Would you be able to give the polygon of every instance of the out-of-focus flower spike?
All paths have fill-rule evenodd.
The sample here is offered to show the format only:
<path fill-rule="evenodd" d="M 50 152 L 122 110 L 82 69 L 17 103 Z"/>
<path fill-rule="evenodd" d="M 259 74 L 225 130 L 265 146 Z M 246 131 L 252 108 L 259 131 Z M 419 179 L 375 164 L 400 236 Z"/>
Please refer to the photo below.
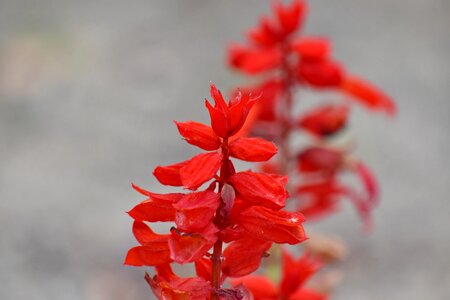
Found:
<path fill-rule="evenodd" d="M 358 77 L 354 76 L 346 76 L 343 81 L 341 85 L 341 89 L 348 94 L 352 96 L 354 100 L 367 107 L 370 109 L 383 111 L 392 116 L 396 114 L 396 106 L 392 99 L 382 91 L 378 88 L 366 81 Z"/>

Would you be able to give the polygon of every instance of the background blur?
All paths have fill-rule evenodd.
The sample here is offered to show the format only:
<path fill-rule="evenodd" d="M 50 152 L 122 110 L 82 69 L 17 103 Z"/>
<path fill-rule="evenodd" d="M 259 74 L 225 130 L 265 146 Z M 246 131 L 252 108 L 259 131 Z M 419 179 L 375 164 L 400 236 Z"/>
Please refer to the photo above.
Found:
<path fill-rule="evenodd" d="M 39 0 L 1 0 L 0 5 L 0 299 L 108 299 L 152 299 L 143 277 L 144 270 L 121 266 L 126 251 L 136 243 L 131 233 L 131 219 L 124 213 L 143 199 L 129 187 L 131 181 L 157 192 L 165 191 L 150 174 L 154 167 L 183 160 L 197 152 L 179 138 L 172 120 L 208 120 L 202 99 L 208 96 L 209 81 L 214 81 L 223 91 L 246 80 L 225 67 L 225 52 L 228 41 L 243 41 L 244 30 L 255 24 L 259 15 L 270 12 L 268 1 L 217 1 L 197 0 L 181 1 Z M 450 152 L 450 2 L 446 0 L 341 0 L 337 1 L 311 1 L 306 33 L 330 36 L 334 42 L 335 56 L 356 74 L 361 74 L 387 91 L 398 102 L 399 114 L 395 120 L 354 108 L 351 131 L 358 143 L 357 153 L 371 166 L 380 179 L 383 192 L 382 204 L 375 212 L 375 230 L 369 237 L 361 234 L 361 225 L 350 205 L 344 205 L 342 213 L 314 228 L 340 235 L 349 243 L 349 259 L 342 264 L 346 275 L 333 299 L 450 299 L 450 236 L 449 232 Z"/>

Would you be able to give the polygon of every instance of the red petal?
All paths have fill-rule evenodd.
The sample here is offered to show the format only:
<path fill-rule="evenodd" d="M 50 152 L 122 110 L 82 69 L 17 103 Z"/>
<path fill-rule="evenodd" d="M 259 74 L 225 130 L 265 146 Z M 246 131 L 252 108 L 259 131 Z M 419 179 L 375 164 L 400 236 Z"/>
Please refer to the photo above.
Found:
<path fill-rule="evenodd" d="M 173 206 L 177 210 L 175 223 L 176 223 L 178 229 L 191 232 L 197 232 L 202 230 L 209 224 L 217 209 L 220 203 L 220 196 L 211 190 L 208 190 L 200 192 L 192 193 L 187 195 Z"/>
<path fill-rule="evenodd" d="M 334 61 L 328 60 L 317 61 L 319 62 L 311 61 L 302 61 L 299 66 L 298 73 L 300 81 L 304 81 L 314 87 L 322 88 L 329 87 L 335 87 L 339 86 L 342 82 L 343 78 L 343 71 L 340 65 Z"/>
<path fill-rule="evenodd" d="M 299 187 L 297 191 L 297 195 L 299 202 L 299 210 L 305 217 L 308 220 L 325 216 L 336 211 L 343 192 L 342 188 L 336 184 L 333 180 L 328 180 L 324 182 L 304 184 Z"/>
<path fill-rule="evenodd" d="M 239 223 L 246 231 L 258 238 L 278 243 L 283 243 L 296 244 L 305 240 L 306 236 L 302 225 L 304 218 L 302 214 L 282 211 L 274 211 L 264 207 L 258 206 L 252 206 L 245 210 L 240 214 Z"/>
<path fill-rule="evenodd" d="M 299 26 L 301 26 L 305 17 L 307 8 L 306 6 L 306 2 L 298 0 L 292 3 L 290 7 L 289 6 L 285 7 L 279 2 L 277 2 L 275 8 L 278 19 L 278 21 L 281 25 L 285 34 L 289 34 L 297 30 Z"/>
<path fill-rule="evenodd" d="M 286 199 L 288 195 L 281 181 L 270 175 L 262 173 L 256 173 L 248 171 L 246 172 L 240 172 L 230 177 L 230 183 L 231 183 L 242 200 L 258 205 L 262 205 L 270 208 L 277 209 L 284 207 Z"/>
<path fill-rule="evenodd" d="M 270 20 L 266 17 L 262 17 L 259 22 L 258 26 L 250 30 L 247 34 L 248 39 L 255 44 L 260 46 L 267 47 L 273 46 L 279 42 L 281 37 L 279 34 L 275 23 Z"/>
<path fill-rule="evenodd" d="M 229 132 L 229 136 L 232 136 L 238 133 L 243 126 L 252 107 L 256 102 L 259 98 L 251 98 L 250 100 L 250 95 L 246 94 L 239 93 L 237 97 L 238 101 L 235 101 L 229 108 L 228 114 Z"/>
<path fill-rule="evenodd" d="M 166 235 L 157 234 L 153 232 L 149 226 L 142 222 L 135 221 L 133 224 L 133 233 L 136 239 L 141 245 L 145 246 L 158 241 L 167 242 L 170 235 L 166 234 Z"/>
<path fill-rule="evenodd" d="M 166 221 L 171 221 L 175 220 L 175 210 L 172 205 L 184 196 L 184 194 L 178 193 L 163 194 L 159 194 L 148 192 L 147 194 L 150 198 L 144 201 L 137 205 L 130 211 L 128 213 L 132 218 L 138 221 L 147 221 L 151 222 Z"/>
<path fill-rule="evenodd" d="M 333 174 L 342 166 L 343 160 L 343 153 L 340 151 L 334 149 L 322 147 L 310 147 L 301 152 L 298 156 L 298 166 L 300 171 L 305 172 L 321 172 L 327 174 Z"/>
<path fill-rule="evenodd" d="M 208 281 L 211 281 L 212 277 L 212 263 L 211 259 L 207 258 L 201 258 L 195 262 L 195 266 L 196 274 L 200 277 Z"/>
<path fill-rule="evenodd" d="M 125 265 L 140 266 L 154 266 L 171 262 L 169 248 L 167 240 L 165 241 L 154 241 L 146 243 L 146 246 L 138 246 L 133 248 L 128 251 L 127 256 L 124 263 Z"/>
<path fill-rule="evenodd" d="M 227 105 L 220 91 L 220 90 L 217 89 L 215 85 L 211 83 L 210 86 L 210 94 L 213 99 L 215 103 L 215 108 L 217 108 L 220 110 L 225 112 L 227 108 Z"/>
<path fill-rule="evenodd" d="M 196 189 L 204 183 L 214 177 L 220 168 L 222 160 L 222 155 L 216 152 L 211 153 L 205 153 L 199 154 L 193 157 L 180 171 L 180 175 L 183 186 L 186 188 L 194 190 Z"/>
<path fill-rule="evenodd" d="M 230 155 L 241 160 L 254 162 L 265 161 L 269 160 L 271 157 L 277 153 L 277 147 L 272 143 L 260 138 L 240 138 L 235 141 L 231 144 L 229 149 Z"/>
<path fill-rule="evenodd" d="M 211 291 L 211 287 L 210 283 L 206 281 L 202 278 L 182 278 L 169 282 L 161 282 L 160 284 L 162 287 L 161 299 L 180 300 L 201 300 L 208 299 Z"/>
<path fill-rule="evenodd" d="M 176 164 L 165 166 L 159 166 L 154 170 L 153 174 L 161 184 L 165 185 L 176 186 L 182 186 L 182 184 L 180 176 L 180 169 L 187 164 L 188 161 L 184 161 Z"/>
<path fill-rule="evenodd" d="M 324 37 L 303 37 L 293 42 L 292 49 L 300 55 L 302 60 L 317 61 L 323 60 L 323 59 L 327 58 L 331 51 L 331 45 L 329 39 Z"/>
<path fill-rule="evenodd" d="M 344 105 L 335 105 L 332 104 L 319 107 L 309 112 L 302 116 L 298 123 L 300 127 L 308 131 L 313 134 L 320 136 L 328 136 L 334 134 L 342 129 L 346 125 L 349 112 L 349 107 Z"/>
<path fill-rule="evenodd" d="M 250 75 L 256 74 L 265 71 L 273 69 L 277 67 L 281 64 L 282 58 L 280 51 L 276 48 L 256 49 L 249 48 L 245 46 L 236 45 L 232 45 L 229 50 L 229 61 L 232 66 Z"/>
<path fill-rule="evenodd" d="M 231 280 L 231 284 L 236 287 L 241 284 L 245 286 L 252 294 L 255 300 L 262 299 L 278 299 L 278 294 L 277 287 L 270 280 L 263 276 L 259 275 L 250 275 L 244 277 Z"/>
<path fill-rule="evenodd" d="M 371 171 L 363 162 L 359 161 L 355 166 L 357 174 L 358 174 L 363 184 L 368 195 L 368 201 L 370 205 L 376 205 L 379 201 L 379 187 L 377 181 L 375 177 Z"/>
<path fill-rule="evenodd" d="M 396 112 L 396 106 L 392 99 L 379 89 L 366 81 L 357 77 L 347 76 L 343 81 L 341 87 L 343 91 L 354 97 L 355 100 L 371 109 L 384 111 L 393 116 Z"/>
<path fill-rule="evenodd" d="M 305 254 L 296 261 L 291 255 L 290 253 L 285 250 L 282 251 L 283 261 L 283 274 L 280 286 L 281 293 L 286 296 L 293 294 L 297 290 L 303 286 L 305 282 L 317 272 L 322 267 L 322 263 L 319 259 L 315 258 L 308 254 Z"/>
<path fill-rule="evenodd" d="M 186 122 L 175 122 L 181 135 L 184 137 L 187 142 L 208 151 L 212 150 L 216 150 L 220 147 L 221 143 L 220 139 L 214 132 L 211 127 L 197 122 L 190 121 Z"/>
<path fill-rule="evenodd" d="M 223 253 L 224 260 L 222 265 L 222 269 L 225 275 L 229 277 L 239 277 L 247 275 L 257 270 L 261 262 L 263 255 L 271 246 L 271 242 L 264 241 L 246 236 L 245 238 L 234 242 L 227 247 Z"/>
<path fill-rule="evenodd" d="M 174 229 L 170 230 L 172 234 L 169 240 L 170 255 L 172 259 L 176 262 L 181 264 L 196 261 L 203 257 L 207 251 L 211 248 L 217 239 L 216 234 L 218 230 L 211 223 L 204 233 L 191 233 L 183 234 Z"/>
<path fill-rule="evenodd" d="M 306 289 L 301 289 L 297 291 L 287 299 L 290 300 L 324 300 L 328 299 L 328 296 L 326 294 L 322 294 L 313 290 L 308 289 L 304 288 Z"/>
<path fill-rule="evenodd" d="M 228 123 L 227 117 L 224 111 L 221 110 L 212 106 L 207 100 L 205 100 L 205 104 L 208 110 L 210 115 L 211 123 L 212 128 L 216 134 L 220 137 L 224 138 L 228 137 L 229 128 Z"/>

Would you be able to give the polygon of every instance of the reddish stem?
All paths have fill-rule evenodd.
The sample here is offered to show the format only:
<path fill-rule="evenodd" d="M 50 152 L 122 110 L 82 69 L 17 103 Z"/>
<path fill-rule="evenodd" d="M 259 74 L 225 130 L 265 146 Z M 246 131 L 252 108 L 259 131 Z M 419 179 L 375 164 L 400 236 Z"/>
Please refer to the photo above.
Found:
<path fill-rule="evenodd" d="M 222 251 L 223 241 L 219 238 L 214 245 L 213 252 L 211 259 L 212 263 L 212 275 L 211 284 L 212 288 L 211 299 L 216 300 L 220 299 L 217 293 L 221 286 L 220 282 L 221 274 Z M 219 184 L 219 188 L 218 192 L 220 193 L 223 187 L 226 183 L 229 177 L 234 172 L 230 168 L 231 163 L 229 159 L 228 146 L 228 138 L 224 138 L 221 146 L 223 158 L 221 167 L 220 176 L 218 180 Z M 220 227 L 220 225 L 226 223 L 221 213 L 220 212 L 224 204 L 222 202 L 216 212 L 216 215 L 214 219 L 214 223 Z"/>

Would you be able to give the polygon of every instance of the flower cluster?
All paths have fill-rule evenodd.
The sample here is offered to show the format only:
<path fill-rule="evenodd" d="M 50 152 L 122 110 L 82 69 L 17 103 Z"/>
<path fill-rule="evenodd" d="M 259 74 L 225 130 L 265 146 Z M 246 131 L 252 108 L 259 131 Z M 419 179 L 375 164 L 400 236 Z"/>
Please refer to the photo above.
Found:
<path fill-rule="evenodd" d="M 298 200 L 298 210 L 304 213 L 307 219 L 324 216 L 337 210 L 341 198 L 346 197 L 352 201 L 365 223 L 366 228 L 370 228 L 370 212 L 377 202 L 378 192 L 377 183 L 369 168 L 353 155 L 348 147 L 332 145 L 332 138 L 344 131 L 348 121 L 350 110 L 350 103 L 327 103 L 297 115 L 292 114 L 296 109 L 295 93 L 298 88 L 308 88 L 316 91 L 329 90 L 338 92 L 350 99 L 372 110 L 382 111 L 392 116 L 396 110 L 394 102 L 380 90 L 365 80 L 349 73 L 331 54 L 331 42 L 325 37 L 299 35 L 307 10 L 306 1 L 294 0 L 289 6 L 275 1 L 273 16 L 261 18 L 259 25 L 247 33 L 247 44 L 231 44 L 229 51 L 229 64 L 237 70 L 248 75 L 258 75 L 261 80 L 258 84 L 242 90 L 262 95 L 251 117 L 253 134 L 272 140 L 280 147 L 277 164 L 265 165 L 263 169 L 279 174 L 290 174 L 290 197 Z M 365 192 L 357 192 L 340 182 L 339 175 L 348 171 L 356 174 L 362 183 Z M 299 133 L 304 133 L 311 137 L 312 145 L 297 150 L 291 145 L 292 137 Z"/>
<path fill-rule="evenodd" d="M 327 294 L 307 287 L 305 283 L 322 268 L 323 264 L 321 260 L 308 253 L 303 254 L 297 261 L 288 251 L 282 251 L 282 277 L 279 286 L 275 286 L 272 281 L 261 275 L 250 275 L 240 278 L 232 280 L 232 284 L 236 287 L 242 285 L 251 292 L 254 300 L 276 300 L 280 299 L 299 300 L 325 300 L 328 298 Z"/>
<path fill-rule="evenodd" d="M 252 162 L 268 161 L 278 151 L 274 144 L 258 137 L 238 137 L 238 133 L 242 128 L 252 107 L 258 100 L 247 94 L 238 94 L 227 103 L 216 86 L 211 85 L 211 96 L 215 102 L 213 106 L 207 99 L 205 104 L 211 118 L 211 126 L 191 121 L 185 122 L 176 122 L 179 132 L 188 143 L 207 151 L 180 163 L 157 167 L 153 174 L 162 185 L 182 187 L 190 192 L 162 194 L 154 193 L 133 185 L 136 190 L 147 198 L 128 213 L 134 219 L 133 233 L 140 245 L 129 250 L 124 264 L 135 266 L 155 266 L 156 274 L 152 277 L 147 274 L 146 279 L 158 299 L 242 299 L 247 291 L 241 287 L 227 289 L 222 287 L 222 283 L 226 277 L 241 277 L 254 272 L 259 266 L 262 258 L 273 243 L 298 244 L 306 239 L 302 224 L 304 220 L 302 213 L 282 211 L 288 194 L 285 189 L 287 177 L 273 174 L 248 171 L 236 172 L 231 158 Z M 170 263 L 195 263 L 197 277 L 181 278 L 172 272 Z M 168 234 L 157 234 L 144 222 L 172 222 L 173 226 Z"/>

